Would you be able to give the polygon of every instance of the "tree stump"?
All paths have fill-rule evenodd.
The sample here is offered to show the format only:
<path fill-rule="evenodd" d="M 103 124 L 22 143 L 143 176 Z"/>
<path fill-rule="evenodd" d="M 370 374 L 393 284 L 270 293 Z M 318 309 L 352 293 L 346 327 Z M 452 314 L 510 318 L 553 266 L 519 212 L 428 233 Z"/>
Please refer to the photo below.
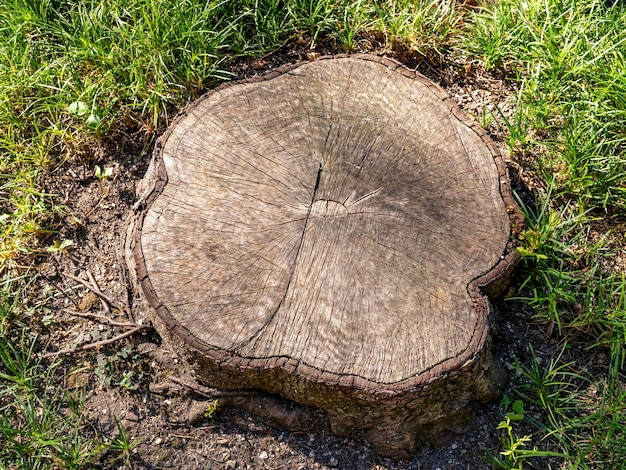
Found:
<path fill-rule="evenodd" d="M 139 208 L 133 222 L 129 245 L 140 286 L 155 312 L 157 330 L 181 346 L 192 359 L 198 376 L 215 387 L 258 389 L 325 410 L 333 433 L 345 435 L 362 431 L 378 450 L 389 455 L 406 455 L 419 443 L 447 430 L 462 431 L 468 423 L 468 405 L 498 397 L 503 378 L 489 351 L 489 303 L 485 295 L 504 283 L 517 259 L 514 250 L 506 256 L 513 206 L 505 164 L 485 132 L 467 119 L 445 92 L 421 75 L 387 59 L 368 56 L 339 56 L 281 68 L 264 76 L 219 87 L 187 107 L 160 139 L 141 189 Z"/>

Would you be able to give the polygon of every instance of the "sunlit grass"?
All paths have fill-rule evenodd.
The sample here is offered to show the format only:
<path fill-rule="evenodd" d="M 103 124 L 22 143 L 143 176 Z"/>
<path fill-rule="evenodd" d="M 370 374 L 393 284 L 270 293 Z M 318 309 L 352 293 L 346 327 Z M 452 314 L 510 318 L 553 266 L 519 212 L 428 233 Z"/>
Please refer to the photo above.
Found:
<path fill-rule="evenodd" d="M 261 55 L 300 35 L 309 35 L 313 45 L 320 35 L 335 38 L 346 51 L 355 50 L 365 31 L 382 31 L 390 43 L 402 41 L 427 53 L 443 46 L 456 20 L 454 2 L 364 1 L 297 0 L 285 3 L 277 0 L 211 1 L 190 0 L 174 1 L 137 0 L 126 2 L 98 0 L 67 3 L 41 0 L 8 0 L 0 5 L 0 210 L 0 261 L 22 264 L 23 255 L 35 251 L 37 239 L 49 231 L 45 223 L 46 213 L 52 210 L 52 199 L 38 191 L 38 179 L 67 159 L 86 157 L 81 150 L 97 139 L 114 139 L 121 120 L 130 118 L 138 130 L 148 139 L 186 103 L 208 88 L 230 77 L 223 65 L 225 58 L 243 55 Z"/>
<path fill-rule="evenodd" d="M 625 246 L 618 227 L 626 208 L 626 36 L 626 9 L 618 4 L 610 8 L 604 1 L 530 0 L 522 2 L 503 0 L 483 7 L 473 15 L 467 39 L 462 45 L 465 52 L 478 58 L 486 68 L 498 71 L 520 85 L 517 113 L 508 121 L 510 151 L 514 160 L 518 154 L 534 156 L 531 170 L 542 177 L 547 189 L 536 192 L 534 206 L 521 205 L 528 224 L 520 239 L 520 252 L 524 259 L 524 281 L 518 297 L 534 307 L 535 318 L 558 332 L 566 351 L 574 342 L 591 354 L 607 354 L 606 365 L 595 367 L 593 373 L 583 365 L 554 360 L 544 365 L 519 366 L 524 380 L 520 389 L 524 398 L 543 410 L 533 423 L 563 456 L 564 469 L 616 468 L 625 456 L 626 443 L 624 353 L 626 326 L 626 268 L 619 260 Z M 531 459 L 532 453 L 519 456 Z"/>
<path fill-rule="evenodd" d="M 465 12 L 461 11 L 456 2 L 447 0 L 442 1 L 438 0 L 423 1 L 397 0 L 398 1 L 378 2 L 376 9 L 378 19 L 377 26 L 384 34 L 388 43 L 393 47 L 396 42 L 404 44 L 416 51 L 424 57 L 433 58 L 443 55 L 450 46 L 451 39 L 457 37 Z"/>
<path fill-rule="evenodd" d="M 554 178 L 557 184 L 557 191 L 570 195 L 583 210 L 599 208 L 609 210 L 626 208 L 626 134 L 623 124 L 626 120 L 626 37 L 623 33 L 626 27 L 626 13 L 623 7 L 607 7 L 602 0 L 573 1 L 531 0 L 521 2 L 503 0 L 475 14 L 472 28 L 463 47 L 480 58 L 488 69 L 500 68 L 513 79 L 519 81 L 522 92 L 519 110 L 525 117 L 517 123 L 519 133 L 526 136 L 530 131 L 547 149 L 540 154 L 536 170 L 547 180 Z"/>

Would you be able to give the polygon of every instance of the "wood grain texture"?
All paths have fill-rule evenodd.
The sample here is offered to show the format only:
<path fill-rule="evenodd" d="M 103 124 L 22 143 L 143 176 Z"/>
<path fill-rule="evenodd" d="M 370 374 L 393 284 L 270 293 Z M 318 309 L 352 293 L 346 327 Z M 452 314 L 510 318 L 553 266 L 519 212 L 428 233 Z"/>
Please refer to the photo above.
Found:
<path fill-rule="evenodd" d="M 472 387 L 470 378 L 488 369 L 489 302 L 482 292 L 498 290 L 518 260 L 515 251 L 505 254 L 515 205 L 511 196 L 506 168 L 497 150 L 481 128 L 469 121 L 443 91 L 424 77 L 388 59 L 368 56 L 340 56 L 282 68 L 260 78 L 219 87 L 184 109 L 160 140 L 141 188 L 139 206 L 130 230 L 130 248 L 140 287 L 166 329 L 205 361 L 205 376 L 228 387 L 256 387 L 332 411 L 352 427 L 364 412 L 336 408 L 327 392 L 341 390 L 343 403 L 351 403 L 349 395 L 364 400 L 404 396 L 401 406 L 411 412 L 432 399 L 415 393 L 455 373 L 465 389 L 460 404 L 479 399 L 485 384 Z M 446 416 L 440 406 L 437 411 L 423 412 L 431 421 Z"/>

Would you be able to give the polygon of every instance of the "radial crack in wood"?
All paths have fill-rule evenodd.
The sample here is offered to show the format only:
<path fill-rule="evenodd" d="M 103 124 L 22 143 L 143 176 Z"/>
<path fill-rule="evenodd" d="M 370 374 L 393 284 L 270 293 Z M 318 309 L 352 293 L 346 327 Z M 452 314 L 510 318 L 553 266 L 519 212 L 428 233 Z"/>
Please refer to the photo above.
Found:
<path fill-rule="evenodd" d="M 465 424 L 467 405 L 497 396 L 501 378 L 489 351 L 489 303 L 483 293 L 501 287 L 518 259 L 515 250 L 506 255 L 511 228 L 510 214 L 515 212 L 505 164 L 485 132 L 467 119 L 441 89 L 422 76 L 390 60 L 367 56 L 341 56 L 283 68 L 257 79 L 222 86 L 185 108 L 160 140 L 140 192 L 140 207 L 130 227 L 129 249 L 141 288 L 155 311 L 162 333 L 178 342 L 197 362 L 197 373 L 208 382 L 224 388 L 257 388 L 326 410 L 333 431 L 342 435 L 363 430 L 380 450 L 392 454 L 411 450 L 420 439 Z"/>

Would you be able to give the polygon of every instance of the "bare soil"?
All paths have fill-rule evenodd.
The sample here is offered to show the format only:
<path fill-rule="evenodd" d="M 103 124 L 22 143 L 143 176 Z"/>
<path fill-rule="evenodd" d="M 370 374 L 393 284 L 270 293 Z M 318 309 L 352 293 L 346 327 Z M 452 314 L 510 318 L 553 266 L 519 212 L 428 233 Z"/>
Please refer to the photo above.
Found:
<path fill-rule="evenodd" d="M 409 462 L 380 458 L 359 435 L 346 440 L 328 434 L 325 430 L 304 426 L 301 432 L 290 432 L 280 428 L 280 416 L 272 411 L 271 400 L 256 413 L 250 413 L 253 405 L 223 406 L 238 400 L 218 398 L 218 410 L 209 418 L 207 410 L 214 400 L 210 390 L 195 388 L 176 351 L 165 350 L 156 334 L 148 327 L 134 335 L 96 349 L 57 356 L 66 387 L 86 391 L 85 412 L 90 428 L 116 435 L 116 419 L 122 422 L 130 439 L 141 439 L 128 464 L 102 462 L 102 467 L 148 469 L 183 468 L 231 469 L 246 468 L 289 469 L 476 469 L 491 468 L 483 459 L 486 452 L 498 453 L 500 435 L 496 428 L 503 415 L 498 402 L 476 410 L 476 418 L 472 431 L 418 452 Z M 87 144 L 79 158 L 74 158 L 44 177 L 42 183 L 46 192 L 58 195 L 56 200 L 65 210 L 53 223 L 59 228 L 54 240 L 72 239 L 74 244 L 65 250 L 38 258 L 39 276 L 36 293 L 49 312 L 37 326 L 49 335 L 48 352 L 114 338 L 132 327 L 112 326 L 92 315 L 102 315 L 121 323 L 149 324 L 148 307 L 133 289 L 123 259 L 126 222 L 136 200 L 135 185 L 145 172 L 152 148 L 140 138 L 140 129 L 131 124 L 117 131 L 114 141 Z M 378 49 L 375 53 L 398 57 L 443 86 L 466 112 L 479 121 L 490 121 L 487 128 L 504 153 L 517 191 L 524 195 L 532 184 L 521 165 L 509 161 L 501 144 L 504 126 L 501 116 L 510 116 L 515 106 L 515 88 L 473 66 L 449 61 L 436 66 L 413 55 L 406 56 Z M 541 332 L 529 322 L 530 312 L 521 304 L 499 300 L 494 303 L 494 353 L 511 371 L 514 358 L 526 363 L 530 357 L 528 343 Z M 250 77 L 289 62 L 314 59 L 316 55 L 340 52 L 333 42 L 319 44 L 314 51 L 306 40 L 299 40 L 265 58 L 235 62 L 229 65 L 236 78 Z M 72 277 L 89 280 L 88 272 L 111 301 L 109 313 L 96 294 Z M 539 355 L 551 356 L 556 346 L 553 339 L 541 337 Z M 95 165 L 112 169 L 112 176 L 99 181 L 94 172 Z M 67 312 L 80 312 L 83 317 Z"/>

